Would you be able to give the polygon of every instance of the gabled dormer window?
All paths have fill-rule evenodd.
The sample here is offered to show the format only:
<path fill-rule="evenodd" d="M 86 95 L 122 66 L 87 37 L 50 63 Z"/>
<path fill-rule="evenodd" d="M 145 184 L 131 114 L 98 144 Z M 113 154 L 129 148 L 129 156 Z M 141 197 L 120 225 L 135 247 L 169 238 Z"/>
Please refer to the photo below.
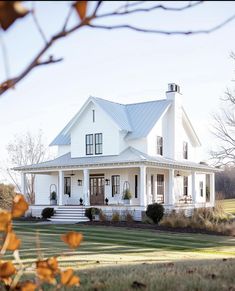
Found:
<path fill-rule="evenodd" d="M 93 155 L 93 134 L 88 134 L 85 136 L 86 150 L 86 155 Z"/>
<path fill-rule="evenodd" d="M 187 142 L 183 142 L 183 157 L 184 159 L 188 159 L 188 143 Z"/>
<path fill-rule="evenodd" d="M 163 155 L 163 137 L 159 136 L 157 136 L 157 154 L 159 155 Z"/>

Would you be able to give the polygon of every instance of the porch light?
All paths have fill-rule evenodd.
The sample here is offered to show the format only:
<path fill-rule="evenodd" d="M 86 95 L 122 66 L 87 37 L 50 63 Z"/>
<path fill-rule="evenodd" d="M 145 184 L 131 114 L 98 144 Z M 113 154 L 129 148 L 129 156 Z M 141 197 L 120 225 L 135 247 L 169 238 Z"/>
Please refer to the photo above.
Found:
<path fill-rule="evenodd" d="M 77 182 L 78 180 L 78 186 L 82 186 L 82 180 L 78 179 Z"/>
<path fill-rule="evenodd" d="M 179 172 L 180 171 L 178 171 L 176 176 L 179 177 L 181 176 Z"/>
<path fill-rule="evenodd" d="M 106 185 L 110 185 L 110 180 L 109 179 L 105 179 L 105 181 Z"/>

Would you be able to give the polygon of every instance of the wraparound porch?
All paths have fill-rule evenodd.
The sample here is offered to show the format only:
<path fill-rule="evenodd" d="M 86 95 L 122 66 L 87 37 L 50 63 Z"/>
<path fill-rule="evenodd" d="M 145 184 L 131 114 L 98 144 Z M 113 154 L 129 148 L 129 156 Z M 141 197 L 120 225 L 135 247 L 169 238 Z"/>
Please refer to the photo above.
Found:
<path fill-rule="evenodd" d="M 190 169 L 170 169 L 153 166 L 139 165 L 141 166 L 123 166 L 91 168 L 75 169 L 77 168 L 55 170 L 55 169 L 48 170 L 34 171 L 36 175 L 36 185 L 35 187 L 36 205 L 50 205 L 50 195 L 52 190 L 56 192 L 57 196 L 57 206 L 70 205 L 79 205 L 82 198 L 84 206 L 97 205 L 98 208 L 105 207 L 105 200 L 107 197 L 109 208 L 121 206 L 120 207 L 124 206 L 123 193 L 125 189 L 124 185 L 128 185 L 129 189 L 132 194 L 131 207 L 140 207 L 144 210 L 148 204 L 155 202 L 163 203 L 166 209 L 186 206 L 189 207 L 200 207 L 197 205 L 213 206 L 214 200 L 214 173 Z M 22 192 L 24 193 L 25 178 L 26 172 L 22 172 Z M 187 179 L 187 185 L 184 183 Z"/>

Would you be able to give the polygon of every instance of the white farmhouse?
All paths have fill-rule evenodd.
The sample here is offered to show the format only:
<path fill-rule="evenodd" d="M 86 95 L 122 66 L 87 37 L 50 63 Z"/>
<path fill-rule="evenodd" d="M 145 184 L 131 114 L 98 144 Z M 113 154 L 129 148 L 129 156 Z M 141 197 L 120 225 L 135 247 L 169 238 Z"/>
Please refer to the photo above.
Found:
<path fill-rule="evenodd" d="M 58 213 L 55 220 L 72 219 L 69 210 L 75 212 L 80 208 L 81 201 L 85 208 L 92 205 L 107 211 L 122 210 L 128 209 L 133 211 L 136 219 L 140 219 L 142 211 L 146 209 L 147 205 L 155 202 L 162 203 L 166 209 L 191 209 L 197 207 L 214 207 L 214 173 L 215 169 L 200 162 L 199 150 L 201 143 L 182 105 L 182 97 L 179 86 L 175 84 L 169 84 L 166 99 L 130 104 L 121 104 L 94 97 L 90 97 L 79 111 L 52 142 L 51 146 L 58 146 L 58 155 L 56 159 L 41 163 L 17 168 L 22 174 L 22 190 L 24 194 L 25 175 L 31 173 L 36 174 L 35 192 L 36 198 L 35 205 L 31 209 L 39 211 L 51 204 L 50 194 L 56 191 L 57 201 L 56 209 Z M 131 193 L 132 197 L 127 207 L 122 194 L 127 191 Z"/>

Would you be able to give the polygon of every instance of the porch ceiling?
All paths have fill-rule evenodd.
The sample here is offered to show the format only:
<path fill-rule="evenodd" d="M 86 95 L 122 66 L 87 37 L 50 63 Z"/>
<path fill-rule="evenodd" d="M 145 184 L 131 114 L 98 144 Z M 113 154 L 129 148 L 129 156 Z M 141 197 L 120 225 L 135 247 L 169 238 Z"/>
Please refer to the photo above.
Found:
<path fill-rule="evenodd" d="M 50 161 L 45 162 L 38 164 L 14 168 L 14 170 L 19 171 L 31 173 L 44 173 L 49 172 L 58 171 L 59 169 L 70 170 L 89 168 L 97 169 L 102 168 L 111 168 L 134 167 L 138 167 L 144 165 L 151 167 L 161 168 L 166 169 L 188 170 L 192 171 L 193 170 L 203 172 L 214 172 L 219 170 L 209 166 L 188 161 L 177 161 L 172 159 L 168 159 L 161 156 L 155 157 L 149 156 L 131 147 L 130 147 L 125 150 L 119 155 L 107 156 L 97 156 L 89 157 L 71 158 L 71 154 L 69 153 Z"/>

